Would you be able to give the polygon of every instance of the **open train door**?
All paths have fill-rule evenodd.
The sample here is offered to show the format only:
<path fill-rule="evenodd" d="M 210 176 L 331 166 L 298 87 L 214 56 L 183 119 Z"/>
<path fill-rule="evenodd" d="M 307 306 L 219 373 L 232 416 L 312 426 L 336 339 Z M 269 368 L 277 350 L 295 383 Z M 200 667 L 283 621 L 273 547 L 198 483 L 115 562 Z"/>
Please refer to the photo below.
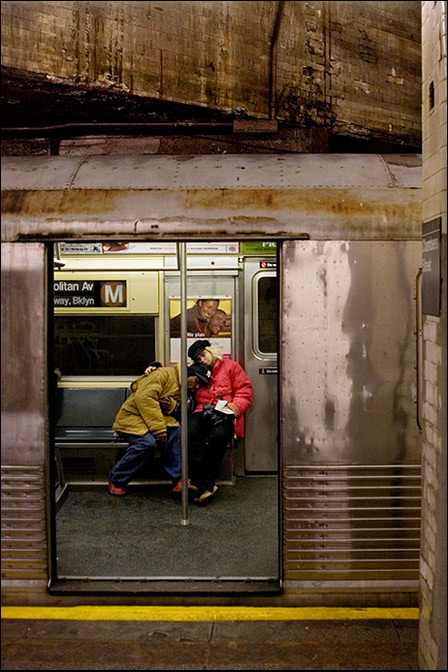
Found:
<path fill-rule="evenodd" d="M 275 355 L 277 327 L 277 303 L 275 251 L 262 257 L 244 250 L 245 243 L 190 243 L 180 265 L 175 248 L 161 248 L 150 242 L 123 243 L 124 250 L 113 250 L 107 241 L 97 250 L 71 255 L 63 246 L 62 268 L 55 268 L 52 299 L 55 303 L 53 322 L 55 364 L 65 370 L 58 389 L 65 396 L 62 410 L 76 415 L 78 427 L 66 427 L 71 442 L 64 443 L 63 427 L 55 427 L 55 451 L 67 486 L 54 507 L 55 553 L 54 592 L 93 590 L 148 593 L 278 593 L 280 589 L 278 478 L 276 471 L 277 433 Z M 248 435 L 230 445 L 221 465 L 216 496 L 204 506 L 193 500 L 185 508 L 172 493 L 172 482 L 154 456 L 130 483 L 125 497 L 111 497 L 107 489 L 108 473 L 120 456 L 111 429 L 114 413 L 107 420 L 107 427 L 92 426 L 91 415 L 98 416 L 98 409 L 110 412 L 116 396 L 125 399 L 132 382 L 152 359 L 173 367 L 180 359 L 184 339 L 178 318 L 184 305 L 189 317 L 197 304 L 213 303 L 213 316 L 225 316 L 216 332 L 209 334 L 204 325 L 186 319 L 188 348 L 195 340 L 206 338 L 219 347 L 224 356 L 240 362 L 254 385 L 254 401 L 246 416 Z M 66 374 L 66 363 L 75 361 L 71 353 L 76 334 L 76 343 L 85 346 L 88 335 L 99 354 L 80 369 Z M 95 290 L 96 282 L 106 283 L 115 299 L 121 286 L 124 304 L 113 308 L 92 303 L 82 292 Z M 61 330 L 73 323 L 69 347 L 59 348 Z M 94 367 L 103 357 L 111 366 Z M 86 441 L 86 421 L 94 439 Z M 206 326 L 210 332 L 213 319 L 209 318 Z M 268 375 L 261 372 L 263 367 L 272 369 Z M 79 434 L 77 446 L 70 445 Z"/>

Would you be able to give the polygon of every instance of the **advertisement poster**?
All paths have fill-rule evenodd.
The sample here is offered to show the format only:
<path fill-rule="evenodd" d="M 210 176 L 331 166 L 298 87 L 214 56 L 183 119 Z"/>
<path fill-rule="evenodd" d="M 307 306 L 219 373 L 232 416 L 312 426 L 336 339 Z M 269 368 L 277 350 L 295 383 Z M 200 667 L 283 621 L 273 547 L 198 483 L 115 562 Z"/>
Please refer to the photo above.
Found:
<path fill-rule="evenodd" d="M 197 339 L 208 339 L 213 344 L 220 348 L 225 358 L 231 358 L 231 334 L 232 330 L 231 317 L 231 299 L 223 298 L 206 298 L 202 299 L 187 299 L 187 349 Z M 170 330 L 170 359 L 173 363 L 180 360 L 181 326 L 180 299 L 170 299 L 169 306 Z"/>
<path fill-rule="evenodd" d="M 161 243 L 111 241 L 106 243 L 59 243 L 59 247 L 61 254 L 68 255 L 91 254 L 157 254 L 176 255 L 177 247 L 175 242 Z M 238 254 L 241 246 L 238 242 L 212 242 L 195 243 L 187 243 L 187 254 Z"/>

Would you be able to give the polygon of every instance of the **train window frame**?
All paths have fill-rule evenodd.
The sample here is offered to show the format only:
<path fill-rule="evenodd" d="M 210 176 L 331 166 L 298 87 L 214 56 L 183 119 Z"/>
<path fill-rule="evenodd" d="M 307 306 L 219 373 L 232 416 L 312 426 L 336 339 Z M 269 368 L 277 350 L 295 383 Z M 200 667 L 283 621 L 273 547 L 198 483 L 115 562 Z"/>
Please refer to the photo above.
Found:
<path fill-rule="evenodd" d="M 73 380 L 85 380 L 98 377 L 105 378 L 110 381 L 123 378 L 131 379 L 138 375 L 147 363 L 155 358 L 157 350 L 158 317 L 150 314 L 144 315 L 133 313 L 95 313 L 91 312 L 86 314 L 78 313 L 74 315 L 64 314 L 54 314 L 53 319 L 53 332 L 54 364 L 61 372 L 64 381 Z M 74 362 L 73 350 L 79 337 L 79 331 L 83 319 L 87 325 L 90 322 L 100 323 L 100 329 L 104 330 L 97 335 L 92 331 L 93 337 L 102 342 L 107 342 L 111 339 L 124 339 L 129 338 L 136 342 L 135 332 L 132 333 L 128 325 L 124 328 L 124 323 L 133 320 L 144 320 L 153 324 L 144 338 L 143 332 L 139 335 L 152 343 L 153 353 L 141 358 L 138 364 L 138 348 L 135 349 L 136 355 L 135 366 L 131 360 L 128 365 L 129 371 L 106 371 L 107 366 L 112 369 L 114 362 L 102 362 L 102 369 L 90 367 L 89 373 L 71 369 L 64 367 L 57 354 L 58 350 L 67 350 L 72 353 L 70 360 Z M 67 323 L 72 332 L 65 336 L 67 343 L 58 345 L 57 340 L 59 335 L 57 325 L 61 323 Z M 121 349 L 118 345 L 113 348 L 109 344 L 108 349 L 112 357 Z M 117 318 L 121 325 L 119 330 L 112 329 L 113 325 L 108 323 Z M 83 341 L 90 341 L 85 337 L 80 340 L 82 351 L 87 347 Z M 125 348 L 128 357 L 132 349 Z M 123 340 L 122 348 L 125 347 L 127 341 Z M 92 350 L 97 356 L 99 365 L 100 356 Z M 76 328 L 70 328 L 73 322 Z"/>
<path fill-rule="evenodd" d="M 253 307 L 252 322 L 252 349 L 255 356 L 262 360 L 268 360 L 277 359 L 278 354 L 278 350 L 269 352 L 262 350 L 260 346 L 259 327 L 261 314 L 259 308 L 259 284 L 261 280 L 267 277 L 272 277 L 276 278 L 278 283 L 278 279 L 277 268 L 273 269 L 261 269 L 252 276 L 252 303 Z M 278 323 L 278 315 L 276 309 L 276 319 Z"/>

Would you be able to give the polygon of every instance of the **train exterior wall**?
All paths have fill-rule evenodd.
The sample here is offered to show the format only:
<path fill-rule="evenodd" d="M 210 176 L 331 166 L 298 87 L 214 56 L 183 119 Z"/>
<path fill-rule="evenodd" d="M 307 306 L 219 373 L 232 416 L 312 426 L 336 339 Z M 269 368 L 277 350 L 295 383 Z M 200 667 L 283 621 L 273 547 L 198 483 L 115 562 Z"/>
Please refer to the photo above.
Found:
<path fill-rule="evenodd" d="M 45 247 L 42 243 L 31 243 L 26 245 L 2 244 L 2 304 L 4 312 L 2 322 L 2 360 L 3 364 L 2 395 L 2 580 L 6 578 L 18 589 L 22 599 L 28 600 L 27 593 L 45 594 L 49 567 L 47 535 L 48 529 L 47 507 L 48 465 L 47 360 L 46 268 Z"/>
<path fill-rule="evenodd" d="M 46 269 L 43 240 L 156 239 L 155 228 L 138 222 L 147 216 L 148 208 L 168 240 L 184 236 L 221 240 L 235 237 L 283 240 L 281 298 L 292 323 L 282 323 L 280 356 L 285 378 L 280 410 L 283 425 L 281 442 L 284 494 L 285 543 L 282 560 L 286 599 L 305 600 L 300 582 L 305 580 L 298 554 L 304 547 L 289 524 L 289 511 L 296 509 L 297 498 L 290 486 L 302 470 L 326 465 L 325 481 L 331 481 L 331 470 L 336 467 L 338 480 L 354 476 L 354 487 L 362 490 L 363 474 L 356 468 L 375 465 L 391 509 L 394 513 L 393 489 L 400 479 L 408 489 L 406 510 L 399 515 L 404 527 L 412 510 L 412 482 L 420 477 L 415 467 L 418 452 L 413 427 L 411 336 L 413 320 L 412 272 L 417 261 L 403 250 L 419 248 L 420 172 L 418 156 L 385 162 L 380 156 L 334 157 L 297 157 L 281 158 L 239 157 L 236 171 L 232 157 L 202 157 L 203 162 L 165 159 L 171 167 L 166 174 L 154 169 L 161 157 L 141 157 L 111 164 L 107 156 L 93 161 L 58 158 L 4 159 L 3 264 L 12 279 L 1 286 L 10 317 L 3 325 L 6 353 L 4 374 L 6 409 L 8 416 L 3 488 L 11 512 L 21 508 L 28 516 L 30 500 L 38 506 L 40 549 L 21 547 L 22 517 L 11 514 L 12 543 L 4 564 L 5 599 L 49 601 L 43 576 L 50 569 L 51 557 L 46 555 L 46 491 L 41 488 L 43 475 L 49 473 L 46 372 Z M 306 357 L 311 366 L 310 346 L 315 336 L 307 327 L 301 342 L 293 325 L 309 315 L 331 344 L 330 325 L 335 324 L 343 349 L 321 350 L 314 362 L 322 368 L 319 374 L 294 375 L 295 366 Z M 366 600 L 390 603 L 390 589 L 415 600 L 416 588 L 408 583 L 393 584 L 395 557 L 385 581 L 376 556 L 367 579 L 372 582 L 372 593 L 353 590 L 352 599 L 358 604 Z M 296 303 L 295 291 L 304 262 L 310 266 L 309 282 L 316 287 L 316 300 L 324 312 L 314 317 L 313 304 L 306 309 Z M 340 603 L 347 600 L 347 584 L 363 579 L 354 562 L 344 562 L 343 585 L 330 586 Z M 397 312 L 400 316 L 391 342 L 388 333 L 362 357 L 363 337 L 375 340 L 381 335 L 383 322 L 390 327 Z M 378 428 L 368 447 L 362 440 L 363 432 L 372 433 L 370 418 L 363 405 L 371 405 L 388 438 L 387 443 Z M 345 409 L 335 403 L 334 377 L 341 375 L 347 388 L 356 387 L 356 394 L 340 396 Z M 322 583 L 322 553 L 311 549 L 314 565 L 308 579 Z M 13 389 L 33 397 L 23 416 L 26 433 L 15 419 L 22 406 Z M 302 385 L 311 402 L 326 379 L 332 389 L 321 391 L 322 403 L 316 411 L 307 408 Z M 323 597 L 315 585 L 305 598 L 321 605 Z M 356 378 L 359 365 L 371 364 L 371 377 Z M 38 483 L 25 479 L 30 462 L 38 471 Z M 415 558 L 405 557 L 405 572 L 415 572 Z M 15 287 L 22 286 L 20 312 L 15 299 Z M 30 559 L 36 549 L 42 554 L 37 568 Z M 351 192 L 354 208 L 347 210 L 346 200 Z M 333 562 L 331 578 L 335 581 L 339 570 Z M 132 179 L 141 189 L 130 189 L 127 179 Z M 383 350 L 391 350 L 390 361 L 382 357 Z M 178 178 L 168 188 L 173 169 Z M 365 303 L 365 296 L 371 297 L 371 311 Z M 19 368 L 16 363 L 15 348 L 19 348 Z M 330 302 L 326 292 L 331 290 L 334 301 Z M 20 482 L 13 480 L 18 467 Z M 208 189 L 198 187 L 208 179 Z M 356 459 L 351 449 L 356 445 L 358 451 Z M 381 324 L 370 322 L 372 314 Z M 116 198 L 110 199 L 111 184 Z M 224 170 L 226 160 L 232 169 Z M 312 240 L 296 241 L 302 236 Z"/>
<path fill-rule="evenodd" d="M 420 238 L 421 208 L 420 192 L 421 160 L 418 155 L 305 155 L 272 157 L 268 155 L 193 157 L 183 160 L 176 157 L 4 157 L 2 183 L 2 239 L 6 241 L 83 239 L 130 238 L 174 239 L 184 236 L 215 239 L 227 237 L 295 239 L 302 238 L 346 240 L 392 240 Z"/>
<path fill-rule="evenodd" d="M 319 591 L 319 583 L 343 585 L 346 598 L 362 583 L 364 589 L 384 582 L 414 594 L 418 583 L 420 523 L 420 464 L 421 436 L 417 422 L 415 360 L 415 279 L 421 258 L 421 244 L 417 242 L 287 241 L 282 248 L 281 389 L 282 401 L 280 415 L 283 474 L 283 555 L 285 588 L 314 592 Z"/>

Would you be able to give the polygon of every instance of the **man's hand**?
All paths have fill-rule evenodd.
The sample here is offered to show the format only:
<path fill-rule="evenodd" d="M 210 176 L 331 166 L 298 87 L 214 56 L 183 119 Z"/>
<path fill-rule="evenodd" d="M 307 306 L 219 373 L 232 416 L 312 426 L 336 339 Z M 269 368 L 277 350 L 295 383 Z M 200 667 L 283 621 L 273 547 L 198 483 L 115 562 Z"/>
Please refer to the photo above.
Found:
<path fill-rule="evenodd" d="M 166 415 L 170 414 L 170 412 L 172 408 L 172 402 L 170 398 L 168 397 L 164 397 L 159 399 L 160 406 L 162 410 L 162 412 Z"/>
<path fill-rule="evenodd" d="M 163 444 L 167 442 L 168 436 L 167 437 L 167 432 L 163 432 L 155 436 L 157 443 Z"/>
<path fill-rule="evenodd" d="M 156 361 L 152 362 L 145 368 L 144 375 L 148 375 L 158 368 L 162 366 L 162 365 L 160 362 Z"/>

